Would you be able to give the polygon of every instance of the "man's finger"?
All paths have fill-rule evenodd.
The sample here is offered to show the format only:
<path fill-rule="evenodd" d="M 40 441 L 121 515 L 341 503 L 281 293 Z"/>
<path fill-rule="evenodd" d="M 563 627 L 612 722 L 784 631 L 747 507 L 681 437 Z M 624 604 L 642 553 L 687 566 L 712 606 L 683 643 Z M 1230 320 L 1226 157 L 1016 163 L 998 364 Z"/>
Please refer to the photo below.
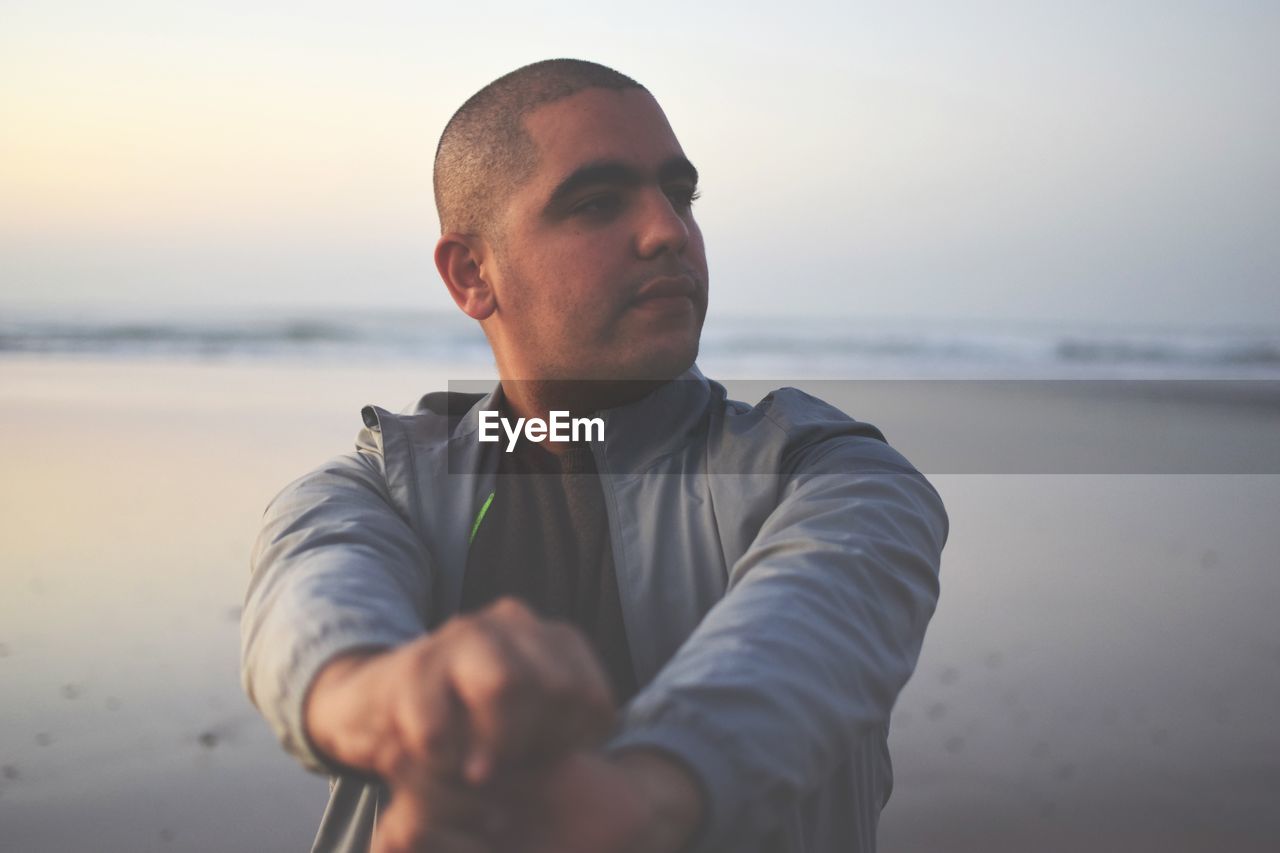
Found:
<path fill-rule="evenodd" d="M 498 853 L 489 840 L 495 827 L 472 829 L 447 819 L 442 812 L 445 806 L 434 797 L 426 799 L 416 795 L 406 788 L 400 788 L 395 794 L 390 805 L 378 818 L 370 853 Z M 456 811 L 452 818 L 459 819 L 456 810 L 466 807 L 454 802 L 447 805 Z M 483 809 L 473 814 L 470 822 L 474 822 Z"/>
<path fill-rule="evenodd" d="M 470 832 L 481 836 L 490 835 L 509 823 L 509 812 L 492 792 L 467 786 L 462 780 L 442 778 L 428 769 L 410 766 L 404 773 L 390 781 L 394 803 L 412 803 L 415 818 L 426 824 Z"/>
<path fill-rule="evenodd" d="M 536 689 L 534 668 L 517 645 L 501 631 L 490 627 L 460 646 L 451 660 L 451 682 L 465 709 L 468 723 L 468 750 L 463 769 L 464 776 L 471 784 L 481 785 L 489 780 L 497 763 L 520 756 L 538 735 L 538 705 L 540 698 Z"/>
<path fill-rule="evenodd" d="M 382 775 L 389 777 L 399 774 L 404 765 L 430 768 L 435 775 L 459 777 L 467 749 L 468 727 L 466 710 L 447 679 L 430 679 L 424 681 L 419 690 L 402 694 L 403 707 L 395 714 L 398 738 L 393 745 L 397 748 L 388 754 L 387 760 L 396 763 L 382 768 Z"/>
<path fill-rule="evenodd" d="M 615 714 L 612 693 L 607 677 L 585 638 L 575 629 L 565 623 L 543 623 L 535 633 L 524 633 L 514 639 L 534 669 L 535 686 L 540 696 L 538 727 L 540 739 L 531 746 L 529 757 L 534 761 L 557 757 L 570 750 L 595 746 L 612 729 Z"/>
<path fill-rule="evenodd" d="M 454 644 L 449 661 L 449 679 L 466 714 L 468 749 L 463 759 L 462 778 L 479 786 L 491 779 L 497 765 L 545 761 L 576 748 L 595 745 L 612 729 L 614 713 L 612 693 L 606 676 L 584 636 L 567 624 L 542 621 L 530 609 L 511 599 L 505 599 L 476 615 L 465 627 L 466 635 Z"/>

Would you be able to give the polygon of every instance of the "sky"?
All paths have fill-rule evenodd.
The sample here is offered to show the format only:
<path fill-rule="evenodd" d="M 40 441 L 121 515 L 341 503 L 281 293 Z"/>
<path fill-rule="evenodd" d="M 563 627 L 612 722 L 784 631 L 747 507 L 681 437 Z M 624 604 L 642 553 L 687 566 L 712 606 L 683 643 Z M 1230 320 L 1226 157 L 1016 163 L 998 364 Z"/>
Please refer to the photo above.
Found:
<path fill-rule="evenodd" d="M 794 3 L 609 4 L 421 3 L 0 2 L 0 306 L 136 312 L 351 306 L 453 310 L 430 258 L 438 230 L 431 194 L 431 158 L 443 124 L 465 97 L 504 72 L 538 59 L 569 55 L 606 63 L 641 81 L 655 94 L 703 179 L 696 210 L 708 245 L 713 310 L 728 313 L 1206 327 L 1280 325 L 1280 8 L 1275 2 L 1082 2 Z"/>

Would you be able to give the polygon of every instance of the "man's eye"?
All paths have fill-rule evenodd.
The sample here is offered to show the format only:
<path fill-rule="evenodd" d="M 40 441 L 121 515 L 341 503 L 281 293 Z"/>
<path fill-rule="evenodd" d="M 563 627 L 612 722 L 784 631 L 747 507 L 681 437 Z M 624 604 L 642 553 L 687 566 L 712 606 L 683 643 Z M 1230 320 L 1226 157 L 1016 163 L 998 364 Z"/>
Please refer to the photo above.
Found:
<path fill-rule="evenodd" d="M 674 207 L 679 210 L 686 210 L 692 207 L 693 202 L 700 198 L 701 194 L 697 188 L 693 186 L 683 186 L 667 188 L 667 195 L 671 200 Z"/>
<path fill-rule="evenodd" d="M 620 198 L 614 194 L 601 194 L 586 199 L 574 206 L 571 212 L 575 214 L 604 215 L 615 212 L 620 206 Z"/>

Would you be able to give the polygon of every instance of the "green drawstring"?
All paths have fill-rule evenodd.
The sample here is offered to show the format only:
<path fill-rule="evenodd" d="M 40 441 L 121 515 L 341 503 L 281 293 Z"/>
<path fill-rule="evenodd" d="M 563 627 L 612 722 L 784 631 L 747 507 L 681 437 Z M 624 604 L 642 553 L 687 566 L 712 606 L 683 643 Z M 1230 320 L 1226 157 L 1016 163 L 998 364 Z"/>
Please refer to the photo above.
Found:
<path fill-rule="evenodd" d="M 474 541 L 481 523 L 487 512 L 495 496 L 495 492 L 491 492 L 481 508 L 472 526 L 468 542 L 469 546 Z"/>

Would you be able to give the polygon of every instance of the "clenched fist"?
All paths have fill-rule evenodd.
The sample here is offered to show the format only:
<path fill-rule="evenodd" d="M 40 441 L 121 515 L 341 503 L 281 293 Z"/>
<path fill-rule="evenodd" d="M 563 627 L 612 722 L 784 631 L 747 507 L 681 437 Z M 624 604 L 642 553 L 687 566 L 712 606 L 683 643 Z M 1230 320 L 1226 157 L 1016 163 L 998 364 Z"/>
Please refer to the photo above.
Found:
<path fill-rule="evenodd" d="M 344 656 L 324 668 L 310 689 L 304 715 L 308 734 L 317 748 L 336 762 L 380 777 L 391 788 L 392 804 L 380 817 L 375 849 L 387 851 L 425 849 L 485 851 L 483 839 L 499 832 L 509 817 L 489 788 L 496 775 L 554 765 L 572 752 L 597 746 L 614 726 L 615 707 L 607 679 L 583 635 L 568 625 L 542 620 L 514 599 L 504 599 L 481 611 L 451 619 L 434 633 L 394 650 Z"/>

